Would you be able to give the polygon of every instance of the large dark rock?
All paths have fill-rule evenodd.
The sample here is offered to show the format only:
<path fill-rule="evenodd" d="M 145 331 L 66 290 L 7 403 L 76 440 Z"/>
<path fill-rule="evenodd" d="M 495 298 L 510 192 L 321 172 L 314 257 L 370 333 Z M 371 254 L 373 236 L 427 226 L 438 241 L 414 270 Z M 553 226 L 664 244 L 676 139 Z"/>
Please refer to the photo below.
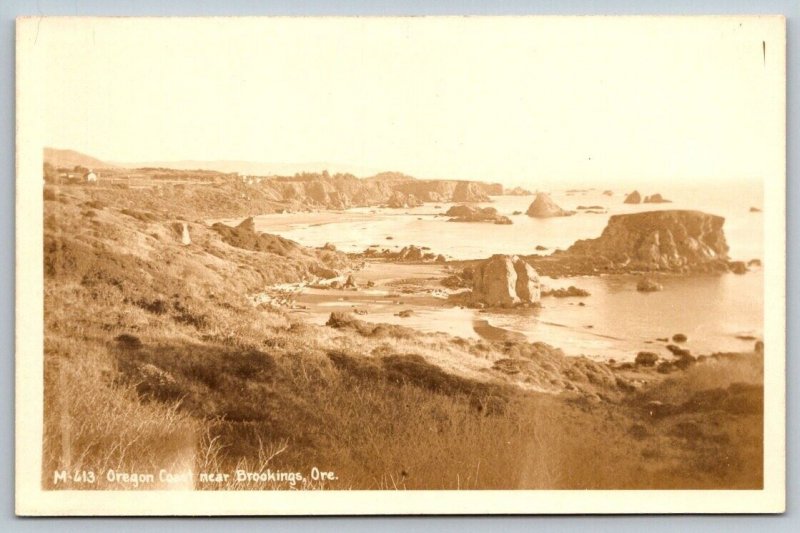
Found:
<path fill-rule="evenodd" d="M 479 303 L 493 307 L 510 307 L 522 304 L 538 304 L 540 300 L 540 283 L 538 274 L 531 266 L 518 257 L 498 254 L 481 263 L 474 268 L 472 290 L 472 299 L 474 303 Z"/>
<path fill-rule="evenodd" d="M 567 216 L 575 214 L 575 212 L 565 210 L 560 207 L 545 193 L 538 193 L 526 213 L 529 216 L 539 218 L 543 218 Z"/>
<path fill-rule="evenodd" d="M 682 210 L 665 210 L 612 216 L 600 237 L 593 239 L 579 240 L 563 253 L 567 255 L 593 257 L 597 261 L 603 260 L 618 269 L 633 270 L 673 270 L 678 271 L 701 270 L 727 270 L 728 248 L 723 230 L 724 218 L 696 211 Z"/>

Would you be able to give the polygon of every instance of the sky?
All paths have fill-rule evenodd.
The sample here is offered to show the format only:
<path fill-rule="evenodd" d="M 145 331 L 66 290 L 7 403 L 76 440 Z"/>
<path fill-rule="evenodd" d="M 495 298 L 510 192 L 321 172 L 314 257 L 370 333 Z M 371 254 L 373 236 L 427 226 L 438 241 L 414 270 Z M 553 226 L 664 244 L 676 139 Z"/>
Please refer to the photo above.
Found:
<path fill-rule="evenodd" d="M 565 17 L 533 18 L 416 17 L 395 19 L 346 18 L 310 19 L 42 19 L 34 47 L 44 60 L 43 127 L 47 146 L 74 149 L 107 161 L 239 160 L 281 164 L 330 163 L 332 170 L 342 167 L 400 171 L 419 177 L 497 181 L 509 186 L 559 182 L 607 185 L 640 180 L 673 181 L 751 179 L 775 171 L 784 148 L 784 21 L 774 17 L 655 18 Z"/>

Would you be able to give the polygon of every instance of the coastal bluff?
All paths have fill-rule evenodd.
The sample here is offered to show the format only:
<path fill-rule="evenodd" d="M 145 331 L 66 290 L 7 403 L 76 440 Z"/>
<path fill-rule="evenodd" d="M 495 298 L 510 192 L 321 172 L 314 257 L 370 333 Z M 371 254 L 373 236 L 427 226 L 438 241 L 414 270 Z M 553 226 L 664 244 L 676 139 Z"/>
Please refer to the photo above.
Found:
<path fill-rule="evenodd" d="M 725 218 L 697 211 L 685 210 L 664 210 L 612 216 L 599 238 L 578 241 L 565 251 L 557 254 L 563 258 L 580 256 L 597 258 L 598 262 L 605 262 L 612 270 L 675 271 L 728 271 L 728 247 L 723 230 Z"/>

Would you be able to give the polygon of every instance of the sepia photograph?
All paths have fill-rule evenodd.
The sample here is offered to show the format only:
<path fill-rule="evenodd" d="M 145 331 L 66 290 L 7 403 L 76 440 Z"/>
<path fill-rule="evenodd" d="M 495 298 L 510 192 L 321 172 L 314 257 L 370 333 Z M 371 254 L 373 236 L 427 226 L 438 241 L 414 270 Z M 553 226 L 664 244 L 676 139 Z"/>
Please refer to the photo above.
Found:
<path fill-rule="evenodd" d="M 25 514 L 112 514 L 132 511 L 138 514 L 299 514 L 603 512 L 780 512 L 784 507 L 785 225 L 785 19 L 776 15 L 712 17 L 530 17 L 20 18 L 17 23 L 17 497 Z"/>

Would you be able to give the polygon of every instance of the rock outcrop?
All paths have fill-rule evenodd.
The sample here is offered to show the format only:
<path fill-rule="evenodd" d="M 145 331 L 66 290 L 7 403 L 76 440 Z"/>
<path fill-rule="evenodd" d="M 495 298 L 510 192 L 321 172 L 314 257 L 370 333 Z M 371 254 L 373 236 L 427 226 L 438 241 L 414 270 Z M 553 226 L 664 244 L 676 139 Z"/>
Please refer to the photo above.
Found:
<path fill-rule="evenodd" d="M 652 271 L 657 270 L 682 271 L 728 271 L 728 247 L 723 230 L 724 218 L 696 211 L 682 210 L 665 210 L 612 216 L 600 237 L 578 241 L 562 254 L 569 256 L 581 256 L 592 257 L 596 263 L 604 262 L 613 269 Z"/>
<path fill-rule="evenodd" d="M 488 194 L 480 184 L 476 182 L 460 181 L 456 185 L 451 200 L 454 202 L 464 202 L 471 203 L 491 201 Z"/>
<path fill-rule="evenodd" d="M 449 220 L 452 222 L 489 222 L 497 224 L 512 224 L 512 221 L 507 217 L 499 214 L 495 208 L 491 207 L 482 208 L 465 205 L 458 205 L 450 208 L 444 215 L 454 217 Z"/>
<path fill-rule="evenodd" d="M 231 227 L 221 223 L 214 223 L 211 228 L 221 235 L 223 241 L 235 247 L 253 251 L 268 252 L 284 256 L 299 254 L 303 247 L 297 243 L 288 239 L 275 235 L 256 232 L 253 218 L 249 217 L 235 227 Z"/>
<path fill-rule="evenodd" d="M 637 204 L 641 203 L 642 199 L 641 194 L 636 190 L 635 189 L 632 193 L 628 194 L 624 200 L 624 203 L 629 204 Z"/>
<path fill-rule="evenodd" d="M 671 200 L 666 199 L 659 193 L 651 195 L 644 198 L 643 203 L 671 203 Z"/>
<path fill-rule="evenodd" d="M 181 241 L 183 245 L 190 245 L 192 241 L 190 236 L 188 227 L 188 223 L 184 222 L 183 224 L 182 222 L 182 230 Z"/>
<path fill-rule="evenodd" d="M 473 283 L 471 299 L 473 303 L 494 307 L 510 307 L 526 304 L 538 304 L 540 300 L 540 283 L 538 274 L 531 266 L 518 257 L 498 254 L 481 263 L 474 268 L 472 279 Z"/>
<path fill-rule="evenodd" d="M 728 265 L 731 271 L 736 274 L 744 274 L 748 272 L 747 265 L 742 261 L 731 261 Z"/>
<path fill-rule="evenodd" d="M 567 216 L 575 214 L 575 212 L 565 210 L 560 207 L 545 193 L 538 193 L 526 213 L 529 216 L 537 218 L 543 218 Z"/>
<path fill-rule="evenodd" d="M 506 195 L 517 196 L 531 196 L 533 193 L 530 191 L 518 186 L 504 192 Z"/>
<path fill-rule="evenodd" d="M 414 245 L 410 245 L 403 248 L 398 254 L 397 259 L 404 261 L 419 261 L 423 259 L 423 252 L 421 248 Z"/>
<path fill-rule="evenodd" d="M 648 278 L 643 278 L 637 282 L 636 290 L 640 292 L 657 292 L 663 290 L 663 285 L 652 280 Z"/>
<path fill-rule="evenodd" d="M 541 291 L 541 296 L 543 297 L 550 296 L 558 298 L 577 297 L 585 297 L 590 296 L 590 292 L 572 285 L 566 288 L 546 289 Z"/>
<path fill-rule="evenodd" d="M 387 203 L 387 207 L 392 208 L 409 208 L 418 207 L 424 204 L 414 195 L 409 193 L 408 194 L 398 191 L 394 191 L 391 195 Z"/>

